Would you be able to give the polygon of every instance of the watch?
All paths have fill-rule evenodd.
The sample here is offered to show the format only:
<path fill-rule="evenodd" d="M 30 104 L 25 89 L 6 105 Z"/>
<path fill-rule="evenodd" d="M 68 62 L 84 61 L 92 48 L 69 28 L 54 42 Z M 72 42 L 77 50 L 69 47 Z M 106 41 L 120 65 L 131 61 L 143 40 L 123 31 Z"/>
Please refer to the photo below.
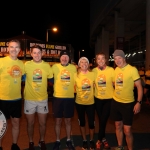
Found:
<path fill-rule="evenodd" d="M 142 100 L 140 101 L 137 100 L 137 103 L 142 104 Z"/>

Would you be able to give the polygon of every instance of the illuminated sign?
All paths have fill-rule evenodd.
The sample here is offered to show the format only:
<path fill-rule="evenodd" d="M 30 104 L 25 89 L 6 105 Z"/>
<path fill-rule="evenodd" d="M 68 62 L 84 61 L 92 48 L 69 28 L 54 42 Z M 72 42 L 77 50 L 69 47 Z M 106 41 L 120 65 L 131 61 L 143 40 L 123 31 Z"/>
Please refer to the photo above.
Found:
<path fill-rule="evenodd" d="M 54 45 L 46 44 L 46 48 L 49 49 L 54 49 Z"/>
<path fill-rule="evenodd" d="M 38 45 L 42 47 L 43 48 L 45 48 L 45 44 L 37 43 L 30 43 L 30 47 L 35 46 L 33 45 Z"/>

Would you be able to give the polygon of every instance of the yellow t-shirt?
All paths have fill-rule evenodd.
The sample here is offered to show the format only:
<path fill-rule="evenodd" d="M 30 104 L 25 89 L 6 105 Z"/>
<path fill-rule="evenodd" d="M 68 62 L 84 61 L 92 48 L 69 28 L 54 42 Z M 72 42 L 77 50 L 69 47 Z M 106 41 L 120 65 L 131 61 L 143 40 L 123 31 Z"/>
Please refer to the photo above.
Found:
<path fill-rule="evenodd" d="M 21 80 L 22 76 L 24 73 L 24 65 L 22 61 L 18 59 L 17 60 L 13 60 L 8 56 L 6 57 L 0 58 L 0 99 L 3 100 L 13 100 L 20 99 L 21 97 Z"/>
<path fill-rule="evenodd" d="M 133 94 L 134 86 L 134 81 L 138 79 L 140 79 L 140 77 L 137 69 L 134 67 L 128 64 L 129 65 L 127 65 L 123 68 L 119 68 L 118 66 L 115 70 L 115 91 L 113 97 L 116 101 L 123 103 L 129 103 L 134 101 L 134 92 Z"/>
<path fill-rule="evenodd" d="M 53 78 L 53 74 L 52 70 L 50 66 L 47 62 L 42 61 L 41 63 L 35 63 L 35 62 L 31 60 L 32 61 L 27 61 L 25 64 L 25 70 L 26 78 L 25 83 L 24 96 L 25 100 L 38 101 L 46 100 L 48 97 L 47 88 L 48 82 L 46 81 L 50 78 Z"/>
<path fill-rule="evenodd" d="M 92 70 L 93 73 L 94 71 L 95 81 L 95 90 L 94 94 L 96 98 L 101 99 L 111 99 L 113 96 L 114 89 L 113 85 L 114 79 L 114 69 L 112 67 L 106 66 L 107 67 L 103 70 L 101 70 L 97 67 Z"/>
<path fill-rule="evenodd" d="M 80 72 L 78 75 L 77 72 L 74 76 L 75 80 L 76 94 L 77 92 L 76 97 L 76 98 L 75 102 L 79 104 L 90 105 L 90 104 L 94 104 L 94 86 L 93 88 L 94 82 L 94 74 L 93 72 L 89 72 L 85 74 L 84 74 Z"/>
<path fill-rule="evenodd" d="M 70 64 L 66 66 L 62 66 L 59 62 L 59 64 L 54 64 L 52 67 L 53 72 L 54 76 L 54 91 L 53 95 L 54 97 L 63 98 L 74 98 L 74 75 L 76 72 L 76 67 L 74 65 Z"/>
<path fill-rule="evenodd" d="M 147 70 L 145 73 L 145 83 L 149 85 L 150 85 L 150 70 Z"/>
<path fill-rule="evenodd" d="M 145 72 L 143 70 L 139 70 L 138 72 L 143 82 L 145 83 Z"/>

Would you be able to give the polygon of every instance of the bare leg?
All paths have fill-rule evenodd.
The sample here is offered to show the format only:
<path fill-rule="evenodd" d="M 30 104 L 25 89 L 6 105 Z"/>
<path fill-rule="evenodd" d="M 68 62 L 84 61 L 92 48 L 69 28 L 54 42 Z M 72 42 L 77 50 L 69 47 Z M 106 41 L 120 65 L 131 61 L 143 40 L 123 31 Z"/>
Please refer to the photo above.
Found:
<path fill-rule="evenodd" d="M 126 137 L 127 147 L 128 145 L 128 150 L 133 150 L 133 137 L 131 129 L 131 126 L 124 125 L 124 132 Z"/>
<path fill-rule="evenodd" d="M 115 121 L 116 134 L 118 145 L 118 146 L 122 146 L 123 144 L 123 122 L 121 121 Z"/>
<path fill-rule="evenodd" d="M 38 113 L 39 124 L 40 128 L 39 126 L 40 130 L 40 141 L 44 141 L 45 134 L 46 128 L 46 124 L 47 114 L 42 114 Z"/>
<path fill-rule="evenodd" d="M 33 114 L 26 114 L 27 122 L 27 129 L 29 140 L 29 142 L 33 142 L 33 137 L 34 127 L 34 123 L 35 113 Z"/>
<path fill-rule="evenodd" d="M 60 132 L 62 120 L 62 118 L 56 118 L 55 121 L 55 128 L 56 136 L 56 140 L 60 140 Z"/>
<path fill-rule="evenodd" d="M 12 118 L 11 116 L 12 129 L 12 133 L 13 143 L 16 144 L 18 140 L 19 132 L 19 128 L 20 124 L 19 123 L 20 119 L 18 118 Z"/>
<path fill-rule="evenodd" d="M 87 140 L 86 137 L 86 132 L 85 127 L 80 127 L 82 136 L 84 141 Z"/>
<path fill-rule="evenodd" d="M 94 129 L 90 129 L 89 132 L 90 130 L 90 140 L 93 140 L 94 138 Z"/>
<path fill-rule="evenodd" d="M 71 118 L 65 118 L 66 131 L 67 135 L 67 139 L 70 139 L 71 129 Z"/>

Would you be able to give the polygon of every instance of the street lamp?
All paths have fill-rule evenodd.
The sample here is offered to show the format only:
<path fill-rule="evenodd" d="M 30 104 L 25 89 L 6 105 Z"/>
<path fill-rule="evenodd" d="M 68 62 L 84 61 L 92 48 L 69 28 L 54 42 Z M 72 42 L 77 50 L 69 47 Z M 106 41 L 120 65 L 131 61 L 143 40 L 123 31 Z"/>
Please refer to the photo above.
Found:
<path fill-rule="evenodd" d="M 46 32 L 46 42 L 48 42 L 48 31 L 51 30 L 54 32 L 57 32 L 59 30 L 55 27 L 51 29 L 47 29 Z"/>
<path fill-rule="evenodd" d="M 79 51 L 79 58 L 80 60 L 80 49 Z M 81 51 L 83 52 L 84 50 L 83 48 Z"/>

